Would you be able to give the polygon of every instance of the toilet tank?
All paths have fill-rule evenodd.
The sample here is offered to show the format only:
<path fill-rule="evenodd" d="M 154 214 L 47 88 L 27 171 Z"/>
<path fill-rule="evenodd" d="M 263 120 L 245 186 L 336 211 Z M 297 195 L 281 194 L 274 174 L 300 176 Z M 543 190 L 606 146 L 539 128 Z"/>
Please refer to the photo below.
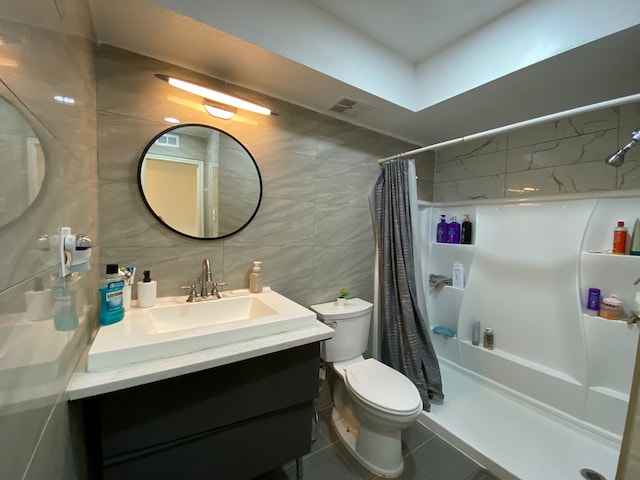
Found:
<path fill-rule="evenodd" d="M 346 360 L 357 357 L 367 349 L 373 304 L 358 298 L 348 299 L 346 304 L 338 307 L 337 302 L 332 302 L 314 305 L 310 307 L 317 315 L 320 320 L 335 329 L 335 335 L 330 339 L 322 342 L 321 355 L 326 362 L 333 362 Z"/>

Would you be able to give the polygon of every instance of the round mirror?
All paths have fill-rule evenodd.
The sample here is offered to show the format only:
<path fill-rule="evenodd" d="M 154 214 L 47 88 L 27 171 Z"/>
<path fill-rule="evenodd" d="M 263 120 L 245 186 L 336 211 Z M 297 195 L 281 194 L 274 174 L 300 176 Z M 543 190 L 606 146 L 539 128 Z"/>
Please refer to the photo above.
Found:
<path fill-rule="evenodd" d="M 192 238 L 205 239 L 217 239 L 236 233 L 247 225 L 255 215 L 260 204 L 262 191 L 261 177 L 256 162 L 246 148 L 232 136 L 218 129 L 206 125 L 186 124 L 170 128 L 157 135 L 145 148 L 138 167 L 138 185 L 147 208 L 165 226 L 178 233 Z"/>
<path fill-rule="evenodd" d="M 0 152 L 0 171 L 4 173 L 0 177 L 0 227 L 4 226 L 21 216 L 36 199 L 42 187 L 45 174 L 45 163 L 44 154 L 39 140 L 31 127 L 19 111 L 3 98 L 0 96 Z"/>

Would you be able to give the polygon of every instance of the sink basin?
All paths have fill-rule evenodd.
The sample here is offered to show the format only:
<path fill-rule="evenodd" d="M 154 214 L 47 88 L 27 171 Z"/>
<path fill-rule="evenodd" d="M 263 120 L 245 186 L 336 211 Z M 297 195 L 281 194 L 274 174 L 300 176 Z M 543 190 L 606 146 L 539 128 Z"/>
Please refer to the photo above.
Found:
<path fill-rule="evenodd" d="M 273 291 L 265 291 L 258 294 L 188 303 L 184 297 L 159 299 L 155 307 L 147 308 L 132 307 L 120 322 L 100 328 L 89 351 L 87 371 L 99 371 L 128 366 L 135 363 L 183 354 L 249 340 L 317 325 L 315 313 Z"/>
<path fill-rule="evenodd" d="M 150 319 L 150 326 L 154 333 L 160 333 L 173 332 L 219 324 L 239 322 L 276 315 L 278 312 L 254 296 L 239 297 L 220 301 L 207 301 L 199 303 L 185 303 L 154 308 L 148 312 Z"/>

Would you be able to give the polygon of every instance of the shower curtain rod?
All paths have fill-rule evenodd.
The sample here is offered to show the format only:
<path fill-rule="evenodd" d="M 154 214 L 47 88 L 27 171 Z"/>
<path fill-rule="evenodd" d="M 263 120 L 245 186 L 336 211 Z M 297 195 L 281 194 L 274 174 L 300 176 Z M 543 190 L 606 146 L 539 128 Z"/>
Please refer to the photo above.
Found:
<path fill-rule="evenodd" d="M 378 160 L 379 165 L 388 161 L 424 152 L 438 149 L 506 132 L 522 127 L 531 126 L 550 121 L 578 114 L 586 113 L 595 110 L 619 105 L 636 101 L 640 101 L 640 93 L 576 108 L 532 119 L 519 122 L 509 125 L 492 129 L 477 133 L 430 145 L 394 155 Z"/>

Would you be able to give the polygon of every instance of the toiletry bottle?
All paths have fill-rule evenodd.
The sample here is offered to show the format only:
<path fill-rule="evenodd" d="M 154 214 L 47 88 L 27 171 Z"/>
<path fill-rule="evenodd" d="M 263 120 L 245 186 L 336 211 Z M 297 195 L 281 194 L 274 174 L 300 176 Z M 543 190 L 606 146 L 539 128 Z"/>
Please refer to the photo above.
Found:
<path fill-rule="evenodd" d="M 478 320 L 473 323 L 472 334 L 472 345 L 478 346 L 480 341 L 480 338 L 481 324 Z"/>
<path fill-rule="evenodd" d="M 621 318 L 622 310 L 622 302 L 616 294 L 612 294 L 608 297 L 606 297 L 601 300 L 599 315 L 600 317 L 612 320 L 618 320 Z"/>
<path fill-rule="evenodd" d="M 446 243 L 459 244 L 460 242 L 460 223 L 457 222 L 457 217 L 453 216 L 447 226 Z"/>
<path fill-rule="evenodd" d="M 456 288 L 463 289 L 464 287 L 464 264 L 457 262 L 453 264 L 452 275 L 452 286 Z"/>
<path fill-rule="evenodd" d="M 636 218 L 633 229 L 630 244 L 630 252 L 629 250 L 630 255 L 640 256 L 640 219 Z"/>
<path fill-rule="evenodd" d="M 624 221 L 618 221 L 617 226 L 614 230 L 613 243 L 612 254 L 626 254 L 627 236 L 628 232 L 626 227 L 624 225 Z"/>
<path fill-rule="evenodd" d="M 144 308 L 148 307 L 152 307 L 156 304 L 157 288 L 157 282 L 151 279 L 149 270 L 145 270 L 143 273 L 143 280 L 137 283 L 138 306 Z"/>
<path fill-rule="evenodd" d="M 53 312 L 52 299 L 52 294 L 51 289 L 44 289 L 43 282 L 41 277 L 35 277 L 33 290 L 24 292 L 26 307 L 26 315 L 29 320 L 34 321 L 43 320 L 51 317 Z"/>
<path fill-rule="evenodd" d="M 494 346 L 494 333 L 492 329 L 490 328 L 485 328 L 483 338 L 483 344 L 484 348 L 489 350 L 493 350 Z"/>
<path fill-rule="evenodd" d="M 250 275 L 249 282 L 249 288 L 251 293 L 258 293 L 262 292 L 263 288 L 263 282 L 261 272 L 261 261 L 254 261 L 252 271 Z"/>
<path fill-rule="evenodd" d="M 600 289 L 596 288 L 589 288 L 588 292 L 587 305 L 587 310 L 593 311 L 594 315 L 598 315 L 600 307 L 600 297 L 601 293 Z"/>
<path fill-rule="evenodd" d="M 439 243 L 445 243 L 445 237 L 447 229 L 447 223 L 445 217 L 445 215 L 440 215 L 441 219 L 437 226 L 436 242 Z"/>
<path fill-rule="evenodd" d="M 461 225 L 461 233 L 460 237 L 461 239 L 460 244 L 472 244 L 472 224 L 470 220 L 470 214 L 464 214 L 464 219 Z"/>
<path fill-rule="evenodd" d="M 118 274 L 118 264 L 108 264 L 106 267 L 106 275 L 101 279 L 99 288 L 100 300 L 99 324 L 105 326 L 115 323 L 123 319 L 125 311 L 123 305 L 123 293 L 124 281 L 123 277 Z"/>

